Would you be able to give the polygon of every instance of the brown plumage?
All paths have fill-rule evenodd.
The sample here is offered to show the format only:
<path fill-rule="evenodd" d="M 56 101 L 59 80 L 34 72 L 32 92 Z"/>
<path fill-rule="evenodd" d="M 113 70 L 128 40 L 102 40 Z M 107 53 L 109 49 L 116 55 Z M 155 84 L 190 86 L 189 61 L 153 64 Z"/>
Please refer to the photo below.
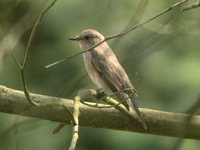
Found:
<path fill-rule="evenodd" d="M 120 100 L 129 111 L 129 106 L 130 107 L 135 110 L 139 117 L 144 127 L 146 128 L 146 125 L 144 120 L 143 115 L 138 108 L 136 101 L 136 94 L 134 88 L 131 83 L 125 71 L 122 67 L 112 50 L 107 43 L 108 42 L 103 42 L 103 43 L 99 45 L 90 51 L 83 52 L 83 56 L 86 68 L 89 75 L 92 80 L 97 86 L 97 87 L 102 89 L 108 94 L 119 92 L 115 96 Z M 70 39 L 79 41 L 80 46 L 82 50 L 85 50 L 94 46 L 105 39 L 104 36 L 95 30 L 91 29 L 87 29 L 89 30 L 85 30 L 80 34 L 74 38 Z"/>

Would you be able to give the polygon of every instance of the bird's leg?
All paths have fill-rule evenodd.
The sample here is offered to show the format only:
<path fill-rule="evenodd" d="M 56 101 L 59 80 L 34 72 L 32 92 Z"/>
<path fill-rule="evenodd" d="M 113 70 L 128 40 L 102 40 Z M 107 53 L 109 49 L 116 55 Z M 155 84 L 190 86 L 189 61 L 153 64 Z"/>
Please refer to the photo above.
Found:
<path fill-rule="evenodd" d="M 107 96 L 102 88 L 98 88 L 100 89 L 97 89 L 98 94 L 97 95 L 97 99 L 100 100 L 101 100 Z"/>

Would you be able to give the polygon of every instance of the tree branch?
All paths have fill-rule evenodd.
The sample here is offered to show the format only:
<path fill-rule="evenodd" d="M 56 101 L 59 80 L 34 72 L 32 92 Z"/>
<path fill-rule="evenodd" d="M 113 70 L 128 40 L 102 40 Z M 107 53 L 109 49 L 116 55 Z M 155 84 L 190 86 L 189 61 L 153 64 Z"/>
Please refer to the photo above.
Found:
<path fill-rule="evenodd" d="M 80 127 L 82 126 L 99 128 L 112 129 L 124 131 L 138 132 L 158 135 L 171 136 L 178 137 L 180 132 L 185 126 L 184 124 L 189 115 L 185 114 L 160 111 L 148 109 L 141 109 L 144 114 L 144 118 L 147 124 L 148 128 L 145 132 L 138 120 L 130 122 L 128 118 L 113 108 L 95 108 L 80 104 L 80 110 L 79 123 Z M 36 102 L 40 104 L 37 108 L 29 104 L 26 99 L 23 92 L 8 88 L 4 86 L 0 86 L 0 112 L 32 117 L 70 124 L 71 118 L 63 106 L 68 107 L 67 110 L 73 111 L 74 104 L 74 100 L 52 97 L 43 95 L 33 94 L 30 93 L 30 97 Z M 193 116 L 191 121 L 188 127 L 188 131 L 185 136 L 185 138 L 194 139 L 200 140 L 200 116 Z M 132 111 L 133 116 L 137 119 L 137 115 Z"/>

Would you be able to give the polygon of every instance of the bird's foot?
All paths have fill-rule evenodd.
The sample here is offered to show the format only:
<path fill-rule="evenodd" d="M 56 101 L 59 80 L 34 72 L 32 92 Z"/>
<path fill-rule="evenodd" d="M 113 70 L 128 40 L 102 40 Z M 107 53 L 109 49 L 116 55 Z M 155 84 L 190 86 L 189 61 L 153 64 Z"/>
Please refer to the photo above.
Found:
<path fill-rule="evenodd" d="M 106 95 L 103 89 L 102 88 L 98 88 L 100 89 L 97 89 L 98 94 L 97 97 L 98 100 L 101 100 L 106 97 Z"/>

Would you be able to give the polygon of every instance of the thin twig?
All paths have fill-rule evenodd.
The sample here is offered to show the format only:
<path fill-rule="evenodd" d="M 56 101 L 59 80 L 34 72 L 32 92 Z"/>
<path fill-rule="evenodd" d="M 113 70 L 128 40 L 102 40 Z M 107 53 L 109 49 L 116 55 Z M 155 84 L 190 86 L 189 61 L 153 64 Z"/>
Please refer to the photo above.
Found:
<path fill-rule="evenodd" d="M 112 97 L 116 95 L 116 94 L 120 94 L 120 93 L 132 90 L 133 90 L 135 95 L 136 91 L 134 88 L 125 88 L 119 91 L 117 91 L 111 94 L 107 95 L 104 96 L 99 99 L 100 100 L 101 100 L 109 96 L 110 97 Z"/>
<path fill-rule="evenodd" d="M 67 107 L 65 103 L 61 103 L 61 105 L 65 110 L 70 118 L 71 122 L 73 125 L 76 124 L 76 121 L 72 113 L 68 108 L 68 105 Z M 66 124 L 65 123 L 61 123 L 51 132 L 54 134 L 58 133 Z"/>
<path fill-rule="evenodd" d="M 106 38 L 104 40 L 93 46 L 83 51 L 78 52 L 74 54 L 68 56 L 60 60 L 50 64 L 46 66 L 45 67 L 45 68 L 49 68 L 62 62 L 64 62 L 64 61 L 79 55 L 87 51 L 90 51 L 96 47 L 100 45 L 106 41 L 107 41 Z"/>
<path fill-rule="evenodd" d="M 72 124 L 76 124 L 76 120 L 75 120 L 71 111 L 66 108 L 68 107 L 64 104 L 62 105 L 65 110 L 70 117 L 70 119 L 72 123 Z"/>
<path fill-rule="evenodd" d="M 59 132 L 66 124 L 64 123 L 60 123 L 53 131 L 52 133 L 55 134 Z"/>
<path fill-rule="evenodd" d="M 122 104 L 128 100 L 134 93 L 131 93 L 129 96 L 119 102 L 119 101 L 117 101 L 118 103 L 117 104 L 113 104 L 112 106 L 112 104 L 108 106 L 100 106 L 97 108 L 109 108 L 116 107 Z M 105 97 L 108 98 L 109 98 L 109 96 Z"/>
<path fill-rule="evenodd" d="M 99 99 L 98 100 L 98 101 L 94 104 L 90 104 L 82 100 L 80 102 L 85 105 L 92 107 L 101 108 L 110 108 L 118 106 L 124 102 L 129 98 L 131 98 L 129 97 L 136 93 L 135 89 L 131 88 L 125 88 L 125 89 L 115 92 L 111 94 L 107 95 L 104 96 Z M 111 105 L 105 105 L 101 106 L 97 105 L 100 103 L 99 102 L 97 102 L 105 99 L 108 97 L 112 97 L 115 96 L 115 95 L 125 91 L 129 91 L 127 90 L 134 90 L 134 92 L 126 98 L 123 100 L 119 102 L 119 100 L 117 104 Z M 98 93 L 99 94 L 98 91 L 95 96 L 95 94 L 91 95 L 93 94 L 90 95 L 97 97 Z"/>
<path fill-rule="evenodd" d="M 80 100 L 80 96 L 76 96 L 74 102 L 74 108 L 73 117 L 75 121 L 75 123 L 73 125 L 73 129 L 71 143 L 69 149 L 70 150 L 75 150 L 77 141 L 79 137 L 78 133 L 79 125 L 79 118 L 78 120 L 79 114 Z"/>
<path fill-rule="evenodd" d="M 192 9 L 200 7 L 200 1 L 198 1 L 189 6 L 184 7 L 182 10 L 183 11 L 191 10 Z"/>
<path fill-rule="evenodd" d="M 68 115 L 69 116 L 72 123 L 73 124 L 75 124 L 75 120 L 73 116 L 71 111 L 69 110 L 68 110 L 67 106 L 63 103 L 61 104 L 62 106 L 66 111 Z M 58 133 L 66 124 L 65 123 L 61 123 L 51 132 L 54 134 Z"/>
<path fill-rule="evenodd" d="M 120 105 L 128 99 L 130 98 L 131 95 L 132 97 L 133 92 L 132 94 L 123 100 L 119 102 L 120 101 L 116 101 L 119 103 L 106 105 L 99 106 L 99 103 L 97 102 L 94 104 L 90 104 L 86 102 L 81 100 L 80 102 L 85 105 L 88 106 L 98 108 L 109 108 L 116 107 Z M 112 98 L 110 96 L 106 96 L 105 98 L 110 98 L 108 97 Z"/>
<path fill-rule="evenodd" d="M 10 51 L 9 49 L 9 53 L 12 58 L 17 66 L 19 70 L 19 72 L 22 68 L 21 64 L 20 64 L 16 58 L 16 57 L 11 49 Z"/>
<path fill-rule="evenodd" d="M 149 1 L 150 0 L 141 0 L 138 5 L 131 18 L 128 23 L 124 28 L 122 31 L 123 32 L 127 31 L 130 27 L 135 25 L 139 23 L 139 22 L 142 17 L 142 15 L 143 15 L 147 5 Z M 115 49 L 115 48 L 120 41 L 121 41 L 122 37 L 117 38 L 113 43 L 113 47 L 114 45 L 113 49 Z"/>
<path fill-rule="evenodd" d="M 90 107 L 99 108 L 101 107 L 97 105 L 100 103 L 95 102 L 97 103 L 92 104 L 82 100 L 80 102 L 85 105 Z M 109 104 L 108 106 L 110 106 Z"/>
<path fill-rule="evenodd" d="M 54 5 L 57 0 L 54 0 L 50 5 L 41 12 L 36 21 L 33 27 L 30 35 L 29 38 L 27 46 L 25 53 L 22 67 L 24 68 L 22 69 L 25 69 L 27 62 L 30 56 L 30 48 L 34 38 L 34 36 L 37 30 L 40 23 L 44 16 L 50 8 Z"/>
<path fill-rule="evenodd" d="M 63 59 L 60 60 L 50 64 L 46 66 L 45 67 L 45 68 L 49 68 L 53 66 L 58 64 L 67 60 L 83 53 L 87 51 L 90 51 L 104 42 L 118 37 L 127 35 L 127 34 L 141 26 L 143 26 L 143 25 L 148 23 L 162 15 L 181 5 L 188 1 L 189 0 L 185 0 L 178 2 L 163 10 L 155 15 L 154 15 L 146 20 L 136 25 L 135 25 L 126 31 L 121 33 L 106 37 L 104 40 L 93 46 L 83 51 L 80 51 L 76 53 L 63 58 Z"/>
<path fill-rule="evenodd" d="M 159 13 L 155 15 L 154 15 L 148 19 L 132 27 L 128 30 L 119 34 L 114 35 L 106 38 L 108 40 L 121 36 L 123 36 L 129 33 L 139 27 L 144 25 L 145 24 L 146 24 L 162 15 L 166 13 L 179 6 L 188 1 L 189 0 L 184 0 L 179 2 L 178 2 L 165 9 Z"/>
<path fill-rule="evenodd" d="M 34 106 L 37 106 L 38 104 L 31 100 L 27 86 L 25 78 L 25 69 L 27 65 L 28 60 L 30 57 L 30 48 L 34 38 L 34 36 L 36 32 L 41 21 L 48 10 L 54 5 L 57 0 L 54 0 L 50 5 L 41 12 L 34 25 L 32 29 L 31 33 L 29 37 L 28 43 L 26 48 L 24 57 L 22 65 L 20 69 L 20 73 L 22 82 L 22 86 L 23 86 L 24 93 L 29 103 Z"/>
<path fill-rule="evenodd" d="M 7 49 L 8 49 L 10 55 L 14 61 L 20 71 L 21 67 L 22 68 L 21 64 L 18 62 L 13 52 L 9 46 L 9 43 L 7 43 L 5 44 Z M 0 28 L 0 33 L 3 40 L 5 40 L 5 42 L 7 42 L 3 33 L 1 29 Z"/>

